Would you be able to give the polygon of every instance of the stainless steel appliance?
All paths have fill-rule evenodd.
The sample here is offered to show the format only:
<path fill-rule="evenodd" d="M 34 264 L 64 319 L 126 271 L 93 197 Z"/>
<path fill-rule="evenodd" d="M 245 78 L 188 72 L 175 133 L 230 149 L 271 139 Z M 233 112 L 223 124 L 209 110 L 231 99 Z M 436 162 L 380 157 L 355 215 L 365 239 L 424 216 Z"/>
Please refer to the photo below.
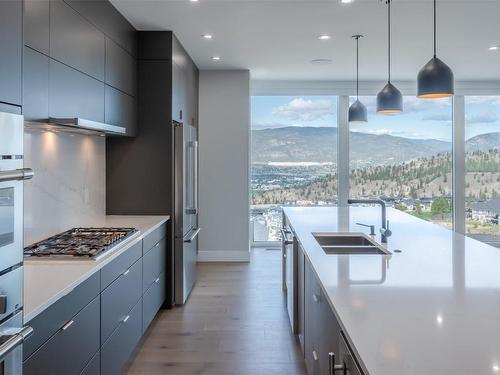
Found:
<path fill-rule="evenodd" d="M 174 132 L 174 148 L 175 158 L 174 173 L 175 177 L 174 188 L 175 203 L 173 229 L 175 238 L 174 249 L 174 304 L 181 305 L 185 303 L 196 281 L 196 267 L 198 248 L 198 235 L 200 231 L 198 224 L 198 147 L 197 128 L 173 120 Z"/>
<path fill-rule="evenodd" d="M 23 141 L 24 125 L 22 116 L 8 113 L 0 113 L 0 374 L 18 375 L 22 374 L 22 343 L 32 332 L 31 327 L 23 327 L 22 308 L 23 304 L 23 180 L 33 177 L 33 171 L 23 167 Z"/>
<path fill-rule="evenodd" d="M 281 229 L 282 245 L 282 251 L 284 266 L 282 270 L 284 274 L 284 289 L 286 292 L 286 300 L 287 310 L 293 334 L 298 334 L 298 282 L 297 278 L 298 270 L 298 244 L 293 232 L 287 227 Z"/>
<path fill-rule="evenodd" d="M 24 249 L 24 255 L 30 257 L 37 257 L 41 258 L 50 257 L 61 259 L 68 259 L 68 257 L 75 259 L 90 259 L 97 260 L 119 244 L 134 236 L 139 231 L 134 228 L 74 228 L 29 246 Z"/>

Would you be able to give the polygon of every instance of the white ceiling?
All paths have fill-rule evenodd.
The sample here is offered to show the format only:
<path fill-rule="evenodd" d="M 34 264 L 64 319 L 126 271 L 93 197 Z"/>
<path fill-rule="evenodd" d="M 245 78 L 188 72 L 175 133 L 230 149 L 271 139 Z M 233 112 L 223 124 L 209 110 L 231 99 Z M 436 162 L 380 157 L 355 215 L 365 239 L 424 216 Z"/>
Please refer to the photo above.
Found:
<path fill-rule="evenodd" d="M 341 4 L 339 0 L 318 1 L 314 0 L 201 0 L 194 2 L 187 0 L 111 0 L 117 9 L 139 30 L 173 30 L 200 69 L 250 69 L 253 80 L 355 80 L 355 45 L 350 36 L 359 33 L 367 35 L 360 43 L 360 79 L 365 80 L 385 80 L 387 59 L 386 46 L 386 6 L 378 0 L 356 0 L 351 4 Z M 438 56 L 453 68 L 457 80 L 500 80 L 500 51 L 488 51 L 491 45 L 500 45 L 500 0 L 439 0 L 438 5 Z M 395 80 L 414 80 L 418 71 L 432 56 L 432 0 L 393 0 L 393 76 Z M 333 59 L 332 64 L 314 65 L 309 61 L 322 58 Z M 323 33 L 332 34 L 332 40 L 321 41 L 316 38 Z M 206 33 L 213 34 L 213 40 L 205 40 L 201 36 Z M 221 61 L 212 61 L 211 56 L 221 56 Z"/>

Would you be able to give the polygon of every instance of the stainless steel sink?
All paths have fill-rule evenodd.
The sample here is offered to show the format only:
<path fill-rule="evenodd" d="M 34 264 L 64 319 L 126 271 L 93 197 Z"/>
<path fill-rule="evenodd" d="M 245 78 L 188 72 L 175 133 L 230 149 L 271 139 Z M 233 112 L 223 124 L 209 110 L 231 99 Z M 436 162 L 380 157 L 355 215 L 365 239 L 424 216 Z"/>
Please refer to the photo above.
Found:
<path fill-rule="evenodd" d="M 363 233 L 354 233 L 350 234 L 340 233 L 312 233 L 318 243 L 327 254 L 332 254 L 343 255 L 341 254 L 353 255 L 357 254 L 362 255 L 370 254 L 387 255 L 391 253 Z"/>

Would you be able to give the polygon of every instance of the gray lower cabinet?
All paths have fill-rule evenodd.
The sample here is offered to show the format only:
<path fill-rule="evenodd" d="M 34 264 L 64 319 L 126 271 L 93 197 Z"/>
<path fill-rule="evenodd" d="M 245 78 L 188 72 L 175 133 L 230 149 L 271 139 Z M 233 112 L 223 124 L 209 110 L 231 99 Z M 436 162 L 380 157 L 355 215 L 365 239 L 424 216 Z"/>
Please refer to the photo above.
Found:
<path fill-rule="evenodd" d="M 101 293 L 101 343 L 103 343 L 111 334 L 127 317 L 128 313 L 137 302 L 142 294 L 142 262 L 140 259 L 126 271 Z"/>
<path fill-rule="evenodd" d="M 148 290 L 144 293 L 143 298 L 143 332 L 145 332 L 161 307 L 165 299 L 166 293 L 165 276 L 162 272 L 155 280 Z"/>
<path fill-rule="evenodd" d="M 0 102 L 8 103 L 21 106 L 22 102 L 22 64 L 23 42 L 23 1 L 0 1 Z"/>
<path fill-rule="evenodd" d="M 100 364 L 100 351 L 98 351 L 84 369 L 81 373 L 81 375 L 100 375 Z"/>
<path fill-rule="evenodd" d="M 142 335 L 142 304 L 140 300 L 128 314 L 128 318 L 122 321 L 118 327 L 104 344 L 101 349 L 101 374 L 110 375 L 118 375 L 121 371 L 128 361 L 131 354 Z"/>
<path fill-rule="evenodd" d="M 145 292 L 156 280 L 161 273 L 164 272 L 166 264 L 166 238 L 164 238 L 156 243 L 143 257 L 143 291 Z"/>
<path fill-rule="evenodd" d="M 131 246 L 128 250 L 124 252 L 110 263 L 103 267 L 101 271 L 101 290 L 103 290 L 114 281 L 124 273 L 127 272 L 134 263 L 142 257 L 142 241 L 139 241 Z"/>
<path fill-rule="evenodd" d="M 25 361 L 23 373 L 27 375 L 53 374 L 78 375 L 98 350 L 100 342 L 99 337 L 99 325 L 100 299 L 97 297 L 58 331 L 43 345 L 31 356 Z"/>
<path fill-rule="evenodd" d="M 304 333 L 305 329 L 304 327 L 305 323 L 304 318 L 305 309 L 304 302 L 304 289 L 305 285 L 304 276 L 305 258 L 302 250 L 299 244 L 299 250 L 297 256 L 297 297 L 298 301 L 297 306 L 297 334 L 302 352 L 304 352 L 304 342 L 305 338 Z"/>

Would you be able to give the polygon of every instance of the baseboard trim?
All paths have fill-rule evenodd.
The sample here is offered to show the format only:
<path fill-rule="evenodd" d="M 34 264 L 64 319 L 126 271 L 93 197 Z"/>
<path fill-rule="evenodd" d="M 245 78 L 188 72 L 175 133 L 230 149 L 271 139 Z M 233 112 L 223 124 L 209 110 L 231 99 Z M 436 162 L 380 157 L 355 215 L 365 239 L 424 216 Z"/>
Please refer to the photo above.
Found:
<path fill-rule="evenodd" d="M 250 255 L 249 251 L 199 251 L 198 256 L 198 262 L 250 262 Z"/>

